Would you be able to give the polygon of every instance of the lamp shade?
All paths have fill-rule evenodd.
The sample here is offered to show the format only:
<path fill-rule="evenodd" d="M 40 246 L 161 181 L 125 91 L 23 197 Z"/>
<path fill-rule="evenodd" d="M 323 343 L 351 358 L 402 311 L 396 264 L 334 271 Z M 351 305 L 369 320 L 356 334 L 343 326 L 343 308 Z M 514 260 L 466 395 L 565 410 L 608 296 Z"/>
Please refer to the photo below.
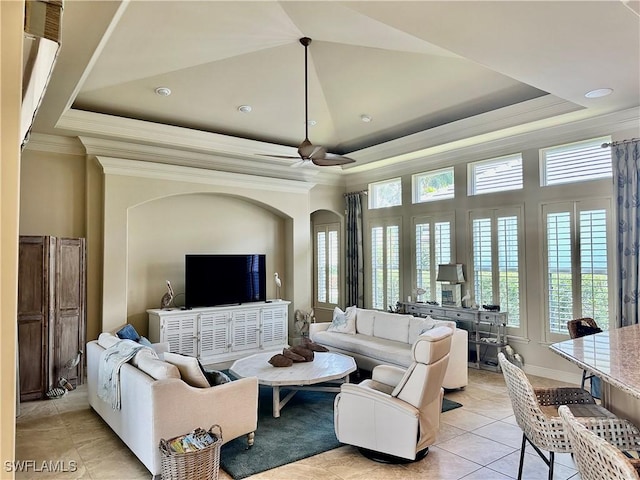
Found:
<path fill-rule="evenodd" d="M 436 281 L 442 282 L 455 283 L 464 283 L 465 281 L 462 268 L 462 264 L 440 264 L 438 267 L 438 273 Z"/>

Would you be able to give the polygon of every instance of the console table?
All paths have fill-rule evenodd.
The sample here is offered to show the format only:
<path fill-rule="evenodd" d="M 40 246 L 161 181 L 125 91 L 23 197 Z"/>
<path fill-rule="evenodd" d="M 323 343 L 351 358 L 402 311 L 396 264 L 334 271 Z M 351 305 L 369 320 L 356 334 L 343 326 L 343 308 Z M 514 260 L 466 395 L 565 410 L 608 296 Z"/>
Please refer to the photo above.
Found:
<path fill-rule="evenodd" d="M 455 321 L 459 328 L 463 328 L 469 332 L 469 366 L 474 368 L 500 371 L 497 360 L 497 354 L 505 348 L 507 344 L 506 328 L 509 315 L 505 312 L 489 311 L 475 309 L 443 306 L 412 302 L 399 302 L 399 306 L 404 312 L 417 317 L 424 317 L 429 316 L 433 318 L 450 320 Z M 480 353 L 484 346 L 484 354 Z"/>
<path fill-rule="evenodd" d="M 288 345 L 288 308 L 291 302 L 279 300 L 270 302 L 256 302 L 231 306 L 210 307 L 185 310 L 176 308 L 170 309 L 153 309 L 147 310 L 149 317 L 149 340 L 153 342 L 169 342 L 171 352 L 197 357 L 204 364 L 209 364 L 233 360 L 259 352 L 280 350 Z"/>

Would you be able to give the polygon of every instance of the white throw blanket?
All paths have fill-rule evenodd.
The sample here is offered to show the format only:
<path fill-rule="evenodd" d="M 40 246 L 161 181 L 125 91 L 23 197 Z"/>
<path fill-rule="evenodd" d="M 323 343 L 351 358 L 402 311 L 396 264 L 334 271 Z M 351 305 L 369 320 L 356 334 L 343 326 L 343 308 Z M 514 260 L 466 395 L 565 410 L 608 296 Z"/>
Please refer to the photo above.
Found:
<path fill-rule="evenodd" d="M 120 410 L 120 369 L 123 364 L 127 362 L 142 348 L 149 348 L 132 340 L 125 339 L 118 342 L 102 352 L 98 374 L 98 397 L 111 405 L 114 410 Z"/>

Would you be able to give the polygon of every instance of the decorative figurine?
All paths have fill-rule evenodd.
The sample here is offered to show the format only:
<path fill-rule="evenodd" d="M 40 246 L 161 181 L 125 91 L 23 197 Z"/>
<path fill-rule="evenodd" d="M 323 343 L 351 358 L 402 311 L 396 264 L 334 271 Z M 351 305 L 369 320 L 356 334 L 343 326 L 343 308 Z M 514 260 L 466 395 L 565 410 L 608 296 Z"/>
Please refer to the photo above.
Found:
<path fill-rule="evenodd" d="M 169 290 L 162 296 L 161 301 L 161 309 L 165 309 L 169 308 L 174 298 L 174 292 L 171 285 L 169 280 L 165 281 Z"/>

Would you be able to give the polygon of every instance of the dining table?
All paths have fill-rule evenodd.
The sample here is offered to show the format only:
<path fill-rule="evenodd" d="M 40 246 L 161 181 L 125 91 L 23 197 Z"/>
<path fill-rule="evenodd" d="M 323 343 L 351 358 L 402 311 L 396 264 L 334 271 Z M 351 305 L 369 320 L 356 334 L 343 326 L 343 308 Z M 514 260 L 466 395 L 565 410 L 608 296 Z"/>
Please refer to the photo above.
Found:
<path fill-rule="evenodd" d="M 626 418 L 636 425 L 640 427 L 640 325 L 636 324 L 560 342 L 550 345 L 551 350 L 575 365 L 598 377 L 602 380 L 602 405 L 620 417 Z"/>

